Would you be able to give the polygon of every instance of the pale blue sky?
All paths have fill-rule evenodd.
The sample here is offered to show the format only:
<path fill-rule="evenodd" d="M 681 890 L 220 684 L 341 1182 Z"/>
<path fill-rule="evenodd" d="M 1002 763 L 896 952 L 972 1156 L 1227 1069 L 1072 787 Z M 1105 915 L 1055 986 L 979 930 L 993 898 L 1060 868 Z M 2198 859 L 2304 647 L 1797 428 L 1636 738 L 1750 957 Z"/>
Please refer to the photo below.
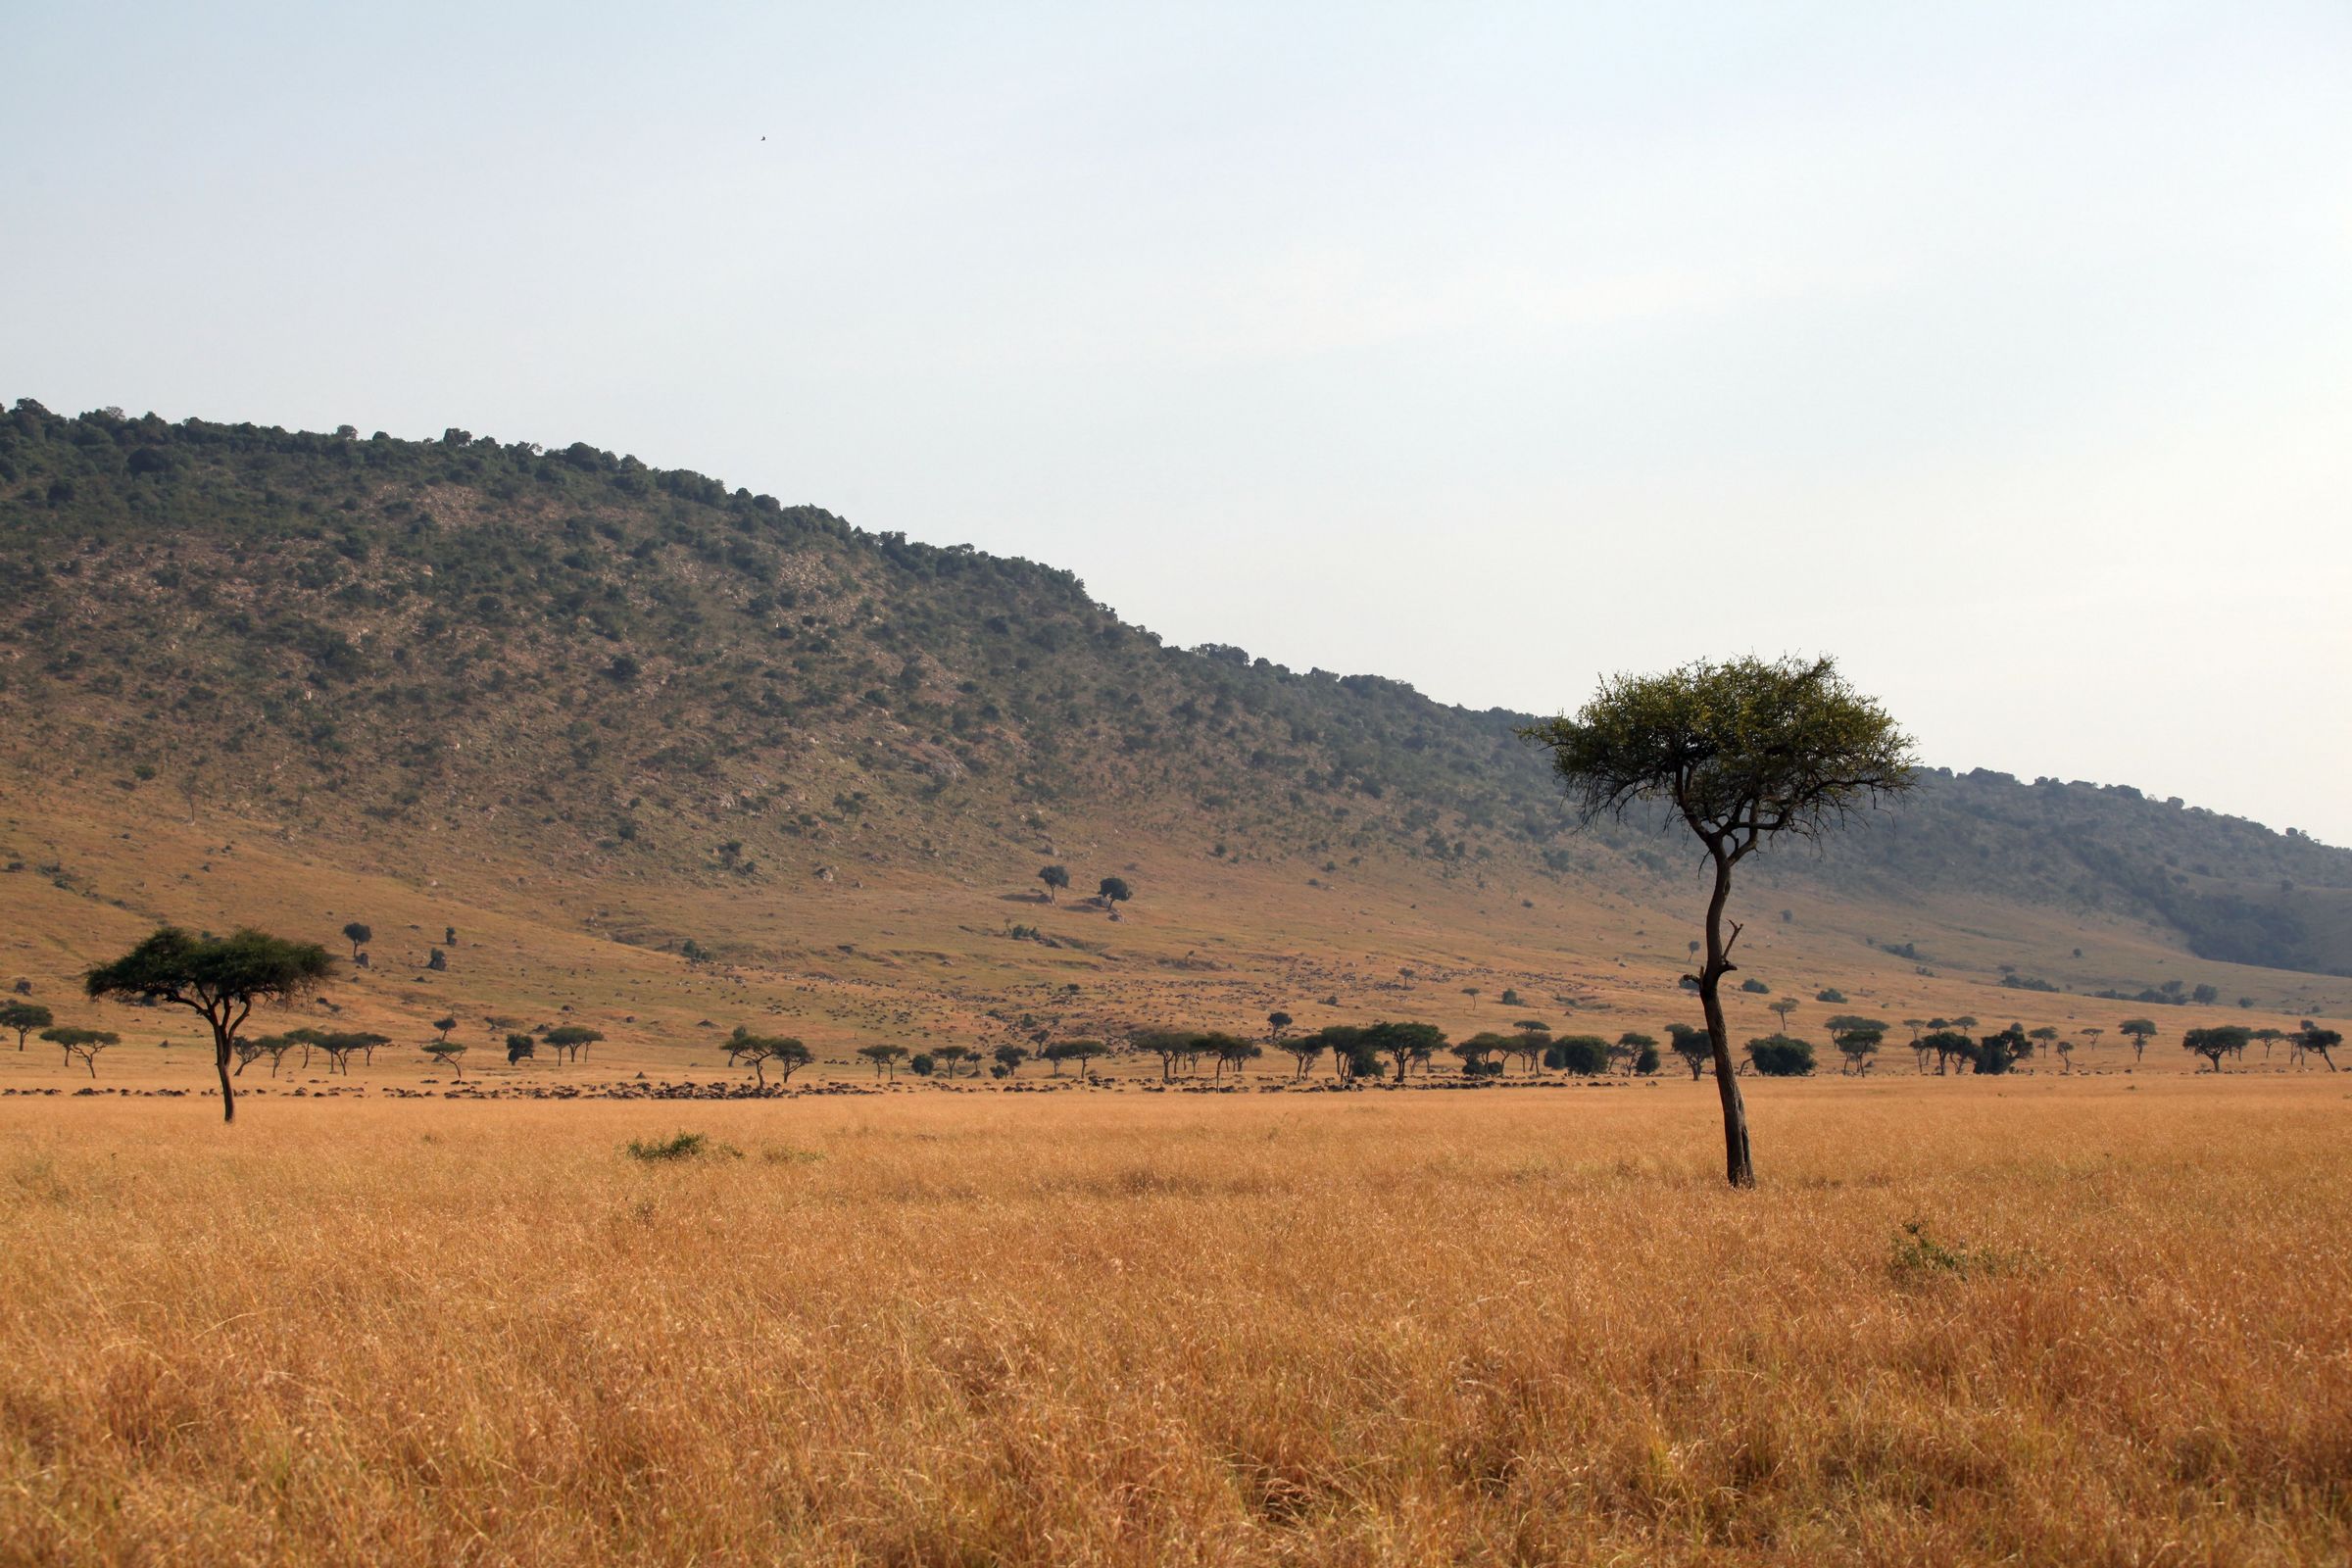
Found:
<path fill-rule="evenodd" d="M 1395 674 L 1445 700 L 1544 710 L 1579 702 L 1598 672 L 1752 649 L 1833 651 L 1917 731 L 1932 761 L 2122 782 L 2352 842 L 2352 6 L 2326 4 L 1570 6 L 37 7 L 17 0 L 0 54 L 0 397 L 308 426 L 591 443 L 840 511 L 856 523 L 1068 565 L 1106 603 L 1177 642 L 1231 641 L 1290 664 Z"/>

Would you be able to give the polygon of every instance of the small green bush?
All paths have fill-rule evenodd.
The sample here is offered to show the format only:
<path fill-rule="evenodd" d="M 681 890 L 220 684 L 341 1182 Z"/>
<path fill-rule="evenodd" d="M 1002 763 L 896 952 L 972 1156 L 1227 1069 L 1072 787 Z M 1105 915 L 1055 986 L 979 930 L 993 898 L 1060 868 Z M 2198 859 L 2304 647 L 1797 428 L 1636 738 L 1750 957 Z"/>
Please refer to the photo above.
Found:
<path fill-rule="evenodd" d="M 741 1152 L 730 1145 L 712 1141 L 706 1134 L 680 1131 L 665 1139 L 632 1140 L 624 1147 L 627 1157 L 644 1162 L 665 1162 L 707 1157 L 741 1157 Z"/>

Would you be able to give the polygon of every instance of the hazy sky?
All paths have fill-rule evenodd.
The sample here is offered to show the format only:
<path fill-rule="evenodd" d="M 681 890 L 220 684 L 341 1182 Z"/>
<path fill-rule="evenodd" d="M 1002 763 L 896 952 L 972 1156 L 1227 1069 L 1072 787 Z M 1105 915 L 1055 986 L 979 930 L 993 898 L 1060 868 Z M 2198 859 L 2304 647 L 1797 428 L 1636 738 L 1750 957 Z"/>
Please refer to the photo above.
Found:
<path fill-rule="evenodd" d="M 511 440 L 590 443 L 837 511 L 860 525 L 1050 561 L 1171 642 L 1232 642 L 1289 664 L 1394 674 L 1444 700 L 1548 711 L 1581 701 L 1599 672 L 1743 651 L 1833 651 L 1915 731 L 1932 762 L 2119 782 L 2352 843 L 2352 5 L 1546 6 L 33 6 L 0 10 L 0 398 L 425 437 L 453 424 Z"/>

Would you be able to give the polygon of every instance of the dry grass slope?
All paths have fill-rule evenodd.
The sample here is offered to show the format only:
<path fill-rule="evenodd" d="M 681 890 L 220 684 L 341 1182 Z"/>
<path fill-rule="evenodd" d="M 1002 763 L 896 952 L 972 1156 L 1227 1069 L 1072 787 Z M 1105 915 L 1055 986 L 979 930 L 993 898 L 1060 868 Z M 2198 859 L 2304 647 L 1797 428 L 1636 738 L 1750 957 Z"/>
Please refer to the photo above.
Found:
<path fill-rule="evenodd" d="M 285 1102 L 226 1132 L 181 1101 L 0 1102 L 0 1561 L 871 1563 L 2328 1562 L 2352 1553 L 2352 1270 L 2337 1174 L 2352 1166 L 2352 1112 L 2338 1079 L 2304 1078 L 1773 1082 L 1753 1092 L 1766 1190 L 1733 1196 L 1715 1180 L 1711 1096 L 1686 1085 L 1530 1094 L 1228 1098 L 936 1096 L 695 1106 Z M 740 1152 L 644 1163 L 621 1146 L 684 1124 Z"/>

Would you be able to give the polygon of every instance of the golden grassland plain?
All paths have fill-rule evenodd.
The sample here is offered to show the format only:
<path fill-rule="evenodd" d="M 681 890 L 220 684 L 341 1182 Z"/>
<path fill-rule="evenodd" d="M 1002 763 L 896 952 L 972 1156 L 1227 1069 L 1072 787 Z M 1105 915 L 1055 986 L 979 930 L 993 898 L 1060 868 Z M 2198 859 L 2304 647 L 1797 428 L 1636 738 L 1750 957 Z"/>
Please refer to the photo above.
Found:
<path fill-rule="evenodd" d="M 1991 1079 L 1896 1076 L 1751 1085 L 1762 1190 L 1724 1190 L 1712 1089 L 1684 1079 L 1604 1089 L 1196 1097 L 1108 1090 L 1040 1096 L 924 1093 L 687 1104 L 260 1100 L 229 1129 L 199 1100 L 0 1100 L 0 1562 L 927 1563 L 2339 1562 L 2352 1552 L 2352 1257 L 2345 1215 L 2352 1101 L 2340 1076 L 2162 1074 Z M 713 1141 L 703 1156 L 648 1163 L 622 1147 L 686 1129 Z"/>

